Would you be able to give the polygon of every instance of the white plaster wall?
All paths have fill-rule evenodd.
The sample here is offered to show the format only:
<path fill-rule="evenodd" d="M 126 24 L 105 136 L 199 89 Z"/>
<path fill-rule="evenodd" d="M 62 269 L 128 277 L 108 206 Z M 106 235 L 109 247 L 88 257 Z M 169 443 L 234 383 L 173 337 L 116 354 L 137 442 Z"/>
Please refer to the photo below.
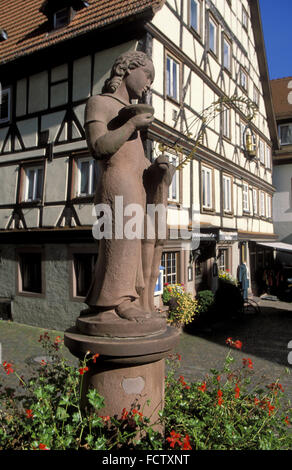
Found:
<path fill-rule="evenodd" d="M 58 206 L 45 206 L 43 209 L 43 227 L 54 227 L 60 217 L 63 210 L 63 205 L 62 207 Z"/>
<path fill-rule="evenodd" d="M 52 162 L 48 162 L 46 166 L 46 173 L 45 196 L 45 201 L 47 202 L 64 201 L 66 198 L 68 171 L 69 160 L 67 156 L 63 158 L 55 158 Z"/>
<path fill-rule="evenodd" d="M 17 80 L 16 89 L 16 117 L 21 116 L 26 114 L 26 110 L 27 92 L 27 79 L 23 79 L 18 81 Z"/>
<path fill-rule="evenodd" d="M 28 109 L 30 113 L 44 110 L 48 108 L 48 75 L 47 71 L 43 71 L 43 72 L 30 76 L 29 81 L 29 98 Z"/>
<path fill-rule="evenodd" d="M 49 141 L 53 143 L 61 126 L 63 120 L 65 116 L 65 111 L 60 111 L 58 112 L 49 114 L 42 116 L 41 121 L 41 130 L 49 130 Z"/>
<path fill-rule="evenodd" d="M 16 204 L 16 193 L 18 174 L 18 165 L 10 165 L 8 166 L 4 166 L 0 168 L 1 181 L 0 192 L 0 198 L 1 204 Z"/>
<path fill-rule="evenodd" d="M 88 98 L 90 96 L 91 80 L 91 56 L 87 56 L 79 59 L 73 62 L 73 101 L 77 101 L 79 100 Z"/>
<path fill-rule="evenodd" d="M 34 119 L 27 119 L 22 121 L 18 121 L 17 124 L 19 130 L 24 144 L 27 148 L 33 147 L 37 145 L 38 137 L 38 122 L 37 118 L 32 118 Z"/>

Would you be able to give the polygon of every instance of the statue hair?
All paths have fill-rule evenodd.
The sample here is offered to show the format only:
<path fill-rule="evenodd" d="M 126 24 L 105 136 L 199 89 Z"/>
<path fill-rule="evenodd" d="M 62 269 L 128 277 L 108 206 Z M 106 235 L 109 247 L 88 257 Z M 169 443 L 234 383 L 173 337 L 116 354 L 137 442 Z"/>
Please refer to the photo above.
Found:
<path fill-rule="evenodd" d="M 128 70 L 132 70 L 136 68 L 141 66 L 145 66 L 149 60 L 152 61 L 152 59 L 144 53 L 140 51 L 131 51 L 123 54 L 116 59 L 112 68 L 110 77 L 106 80 L 102 89 L 102 93 L 114 93 L 119 87 Z"/>

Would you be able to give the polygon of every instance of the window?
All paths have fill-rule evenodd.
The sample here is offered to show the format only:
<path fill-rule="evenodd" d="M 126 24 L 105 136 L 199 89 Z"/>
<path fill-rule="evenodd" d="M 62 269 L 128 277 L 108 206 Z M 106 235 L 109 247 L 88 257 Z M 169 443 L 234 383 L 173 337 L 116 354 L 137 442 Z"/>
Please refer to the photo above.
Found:
<path fill-rule="evenodd" d="M 179 202 L 180 198 L 180 182 L 179 180 L 180 174 L 179 170 L 174 173 L 173 177 L 172 182 L 169 187 L 168 195 L 168 199 L 171 201 L 175 201 Z M 177 166 L 179 163 L 179 157 L 174 155 L 170 155 L 168 154 L 169 161 L 172 165 Z"/>
<path fill-rule="evenodd" d="M 222 117 L 222 130 L 223 136 L 229 139 L 230 139 L 231 136 L 230 131 L 230 109 L 226 107 L 223 108 Z"/>
<path fill-rule="evenodd" d="M 223 176 L 223 208 L 224 212 L 232 212 L 232 184 L 231 177 L 224 175 Z"/>
<path fill-rule="evenodd" d="M 258 193 L 257 189 L 253 188 L 252 192 L 253 208 L 253 214 L 256 215 L 258 214 Z"/>
<path fill-rule="evenodd" d="M 243 210 L 244 212 L 248 212 L 249 210 L 249 189 L 248 184 L 244 183 L 243 184 Z"/>
<path fill-rule="evenodd" d="M 220 248 L 218 251 L 218 267 L 219 271 L 227 271 L 229 266 L 228 252 L 228 248 Z"/>
<path fill-rule="evenodd" d="M 203 208 L 208 209 L 212 209 L 213 205 L 212 200 L 212 169 L 206 167 L 202 167 L 202 204 Z"/>
<path fill-rule="evenodd" d="M 256 105 L 259 106 L 259 91 L 255 85 L 254 84 L 253 95 L 253 100 Z"/>
<path fill-rule="evenodd" d="M 272 197 L 271 197 L 267 195 L 267 218 L 271 218 L 272 216 Z"/>
<path fill-rule="evenodd" d="M 223 65 L 226 70 L 231 71 L 231 45 L 225 36 L 223 39 Z"/>
<path fill-rule="evenodd" d="M 264 165 L 265 163 L 265 145 L 263 141 L 261 140 L 259 140 L 259 155 L 260 163 Z"/>
<path fill-rule="evenodd" d="M 42 254 L 39 252 L 27 252 L 18 254 L 19 262 L 19 291 L 22 293 L 42 294 Z"/>
<path fill-rule="evenodd" d="M 218 27 L 211 17 L 209 17 L 208 22 L 208 47 L 216 56 L 217 54 L 217 41 Z"/>
<path fill-rule="evenodd" d="M 198 0 L 190 0 L 190 25 L 199 35 L 200 33 L 200 6 L 201 8 L 200 1 Z"/>
<path fill-rule="evenodd" d="M 1 90 L 1 83 L 0 86 L 0 124 L 3 123 L 8 122 L 10 119 L 10 88 L 5 88 Z"/>
<path fill-rule="evenodd" d="M 43 166 L 39 166 L 35 167 L 30 167 L 24 168 L 25 180 L 25 184 L 23 198 L 24 202 L 39 201 L 42 199 L 43 192 L 44 170 Z"/>
<path fill-rule="evenodd" d="M 280 141 L 281 145 L 291 145 L 292 143 L 292 123 L 286 123 L 288 124 L 283 124 L 279 125 L 279 133 Z"/>
<path fill-rule="evenodd" d="M 245 91 L 247 91 L 247 83 L 248 81 L 247 74 L 241 67 L 240 72 L 240 84 L 241 88 Z"/>
<path fill-rule="evenodd" d="M 269 169 L 271 169 L 271 159 L 272 161 L 271 154 L 271 149 L 267 144 L 266 147 L 266 167 Z"/>
<path fill-rule="evenodd" d="M 74 277 L 75 281 L 74 292 L 74 296 L 82 297 L 86 297 L 91 284 L 93 272 L 97 257 L 97 254 L 93 253 L 76 253 L 73 255 Z"/>
<path fill-rule="evenodd" d="M 63 27 L 69 24 L 70 20 L 70 8 L 64 8 L 54 13 L 53 18 L 53 23 L 54 29 L 62 28 Z"/>
<path fill-rule="evenodd" d="M 90 158 L 80 159 L 78 161 L 78 183 L 77 196 L 86 196 L 94 194 L 96 185 L 97 173 L 97 165 L 95 159 L 88 157 Z"/>
<path fill-rule="evenodd" d="M 248 15 L 246 10 L 243 6 L 242 9 L 242 24 L 245 29 L 248 29 Z"/>
<path fill-rule="evenodd" d="M 166 90 L 167 96 L 177 100 L 179 99 L 179 64 L 172 57 L 168 56 L 167 55 L 166 64 Z"/>
<path fill-rule="evenodd" d="M 178 253 L 176 252 L 166 252 L 162 254 L 161 264 L 164 269 L 163 276 L 163 281 L 164 285 L 165 283 L 174 284 L 178 282 L 178 272 L 177 274 L 178 267 Z"/>
<path fill-rule="evenodd" d="M 261 217 L 265 217 L 265 194 L 262 190 L 260 193 L 260 215 Z"/>

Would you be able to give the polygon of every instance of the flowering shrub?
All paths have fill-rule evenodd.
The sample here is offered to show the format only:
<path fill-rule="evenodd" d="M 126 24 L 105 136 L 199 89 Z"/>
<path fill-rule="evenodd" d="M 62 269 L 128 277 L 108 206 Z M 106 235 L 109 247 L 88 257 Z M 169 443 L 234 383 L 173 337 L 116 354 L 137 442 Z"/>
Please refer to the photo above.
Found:
<path fill-rule="evenodd" d="M 237 280 L 232 276 L 231 275 L 228 270 L 224 271 L 220 269 L 218 275 L 219 279 L 224 281 L 229 282 L 237 286 Z"/>
<path fill-rule="evenodd" d="M 78 368 L 68 365 L 62 356 L 62 341 L 58 337 L 52 340 L 46 332 L 40 339 L 43 346 L 52 359 L 50 363 L 43 362 L 39 367 L 37 376 L 25 381 L 14 369 L 13 364 L 6 362 L 2 364 L 4 371 L 7 375 L 15 374 L 24 388 L 24 396 L 16 396 L 12 389 L 0 391 L 0 450 L 113 450 L 128 449 L 147 450 L 183 450 L 210 449 L 215 450 L 292 449 L 292 438 L 289 429 L 292 415 L 291 408 L 286 408 L 283 401 L 285 391 L 278 379 L 265 387 L 260 385 L 252 386 L 255 366 L 250 358 L 243 358 L 240 367 L 235 367 L 230 348 L 221 371 L 212 369 L 203 381 L 190 383 L 178 372 L 181 357 L 178 353 L 169 358 L 169 369 L 165 385 L 165 407 L 160 413 L 160 423 L 151 423 L 149 418 L 144 416 L 145 410 L 138 408 L 122 409 L 119 416 L 97 416 L 96 411 L 100 414 L 105 401 L 94 388 L 87 393 L 88 404 L 84 409 L 80 407 L 80 397 L 83 379 L 93 363 L 98 362 L 98 354 L 93 355 L 88 352 Z M 226 343 L 231 348 L 242 349 L 242 341 L 227 338 Z M 163 425 L 166 431 L 163 435 L 154 429 L 157 424 Z"/>
<path fill-rule="evenodd" d="M 291 406 L 284 403 L 284 389 L 278 381 L 265 386 L 261 384 L 252 385 L 252 379 L 255 379 L 254 364 L 250 358 L 243 358 L 241 366 L 235 367 L 235 362 L 230 349 L 221 370 L 212 369 L 202 382 L 188 384 L 183 377 L 176 379 L 176 373 L 179 362 L 173 364 L 166 382 L 166 395 L 165 406 L 163 414 L 167 430 L 172 429 L 177 435 L 188 436 L 189 445 L 195 450 L 283 450 L 292 448 L 292 437 L 289 431 L 292 414 Z M 227 338 L 226 343 L 232 348 L 242 350 L 242 341 Z M 179 448 L 178 438 L 174 442 L 177 449 Z"/>
<path fill-rule="evenodd" d="M 190 294 L 185 292 L 184 284 L 165 284 L 162 296 L 163 303 L 169 306 L 169 312 L 168 323 L 177 326 L 181 326 L 190 323 L 194 318 L 198 310 L 198 302 Z"/>

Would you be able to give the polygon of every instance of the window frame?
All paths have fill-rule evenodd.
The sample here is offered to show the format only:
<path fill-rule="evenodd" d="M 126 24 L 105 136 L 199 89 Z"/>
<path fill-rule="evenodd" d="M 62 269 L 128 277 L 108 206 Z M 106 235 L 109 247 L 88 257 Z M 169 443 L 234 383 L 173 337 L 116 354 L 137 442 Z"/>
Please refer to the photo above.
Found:
<path fill-rule="evenodd" d="M 75 198 L 84 198 L 93 197 L 95 193 L 96 187 L 94 183 L 96 184 L 97 176 L 97 163 L 94 158 L 90 156 L 84 157 L 79 157 L 75 159 L 76 165 L 76 171 L 75 194 Z M 81 169 L 82 163 L 89 163 L 89 173 L 88 178 L 87 189 L 91 189 L 91 192 L 81 193 L 82 175 L 82 171 Z"/>
<path fill-rule="evenodd" d="M 259 138 L 259 160 L 261 165 L 265 166 L 265 142 L 263 140 Z"/>
<path fill-rule="evenodd" d="M 267 143 L 265 147 L 266 153 L 266 168 L 269 170 L 273 169 L 272 168 L 272 150 L 271 148 Z"/>
<path fill-rule="evenodd" d="M 249 195 L 249 187 L 248 183 L 243 182 L 242 187 L 242 203 L 243 213 L 248 213 L 250 212 Z M 246 194 L 246 199 L 245 197 Z"/>
<path fill-rule="evenodd" d="M 249 22 L 249 18 L 248 13 L 244 6 L 242 4 L 242 25 L 245 30 L 248 31 Z"/>
<path fill-rule="evenodd" d="M 30 297 L 44 298 L 46 294 L 45 289 L 46 282 L 45 275 L 45 260 L 44 249 L 41 247 L 36 247 L 30 246 L 32 247 L 21 247 L 16 249 L 16 277 L 17 295 L 23 296 Z M 40 265 L 41 283 L 41 287 L 40 292 L 29 291 L 23 289 L 23 276 L 21 268 L 21 255 L 31 255 L 40 254 Z"/>
<path fill-rule="evenodd" d="M 63 28 L 64 28 L 69 25 L 72 19 L 72 7 L 70 6 L 62 8 L 61 8 L 53 13 L 52 23 L 53 25 L 53 29 L 56 30 Z M 63 12 L 66 11 L 67 13 L 67 21 L 65 24 L 57 25 L 57 14 Z"/>
<path fill-rule="evenodd" d="M 283 146 L 287 146 L 292 145 L 292 122 L 286 122 L 288 123 L 283 123 L 278 125 L 278 130 L 280 145 Z M 281 135 L 281 128 L 283 127 L 287 127 L 287 126 L 291 127 L 291 142 L 285 143 L 282 142 Z"/>
<path fill-rule="evenodd" d="M 242 67 L 240 67 L 240 87 L 246 94 L 248 91 L 248 74 L 246 70 Z M 244 76 L 246 77 L 245 84 L 246 85 L 243 85 L 242 78 Z"/>
<path fill-rule="evenodd" d="M 31 204 L 41 203 L 44 197 L 45 175 L 45 162 L 41 162 L 33 164 L 23 164 L 20 169 L 20 180 L 19 197 L 18 203 Z M 42 169 L 42 173 L 41 192 L 40 197 L 35 197 L 38 185 L 36 174 L 36 170 Z M 28 198 L 30 190 L 29 186 L 30 180 L 28 174 L 29 171 L 34 171 L 33 184 L 33 198 Z"/>
<path fill-rule="evenodd" d="M 231 108 L 230 108 L 227 106 L 223 105 L 223 106 L 221 114 L 221 123 L 222 133 L 223 137 L 227 139 L 227 140 L 231 140 Z"/>
<path fill-rule="evenodd" d="M 258 189 L 256 188 L 252 188 L 252 200 L 253 214 L 254 216 L 258 216 L 259 214 L 259 200 Z"/>
<path fill-rule="evenodd" d="M 260 217 L 265 218 L 266 216 L 266 199 L 265 192 L 261 190 L 260 193 L 260 209 L 259 207 L 260 213 Z"/>
<path fill-rule="evenodd" d="M 165 58 L 165 98 L 173 100 L 177 103 L 181 102 L 180 101 L 181 85 L 180 81 L 181 73 L 181 64 L 173 55 L 166 51 Z M 176 81 L 176 96 L 174 96 L 173 77 L 173 64 L 177 64 Z M 168 74 L 168 59 L 170 62 L 170 70 Z"/>
<path fill-rule="evenodd" d="M 172 284 L 179 283 L 180 281 L 180 255 L 179 251 L 171 250 L 167 251 L 163 251 L 162 255 L 161 256 L 161 267 L 162 265 L 164 269 L 163 272 L 163 285 L 167 284 L 165 283 Z M 172 259 L 175 259 L 175 269 L 174 273 L 172 269 L 168 273 L 168 256 L 170 256 L 171 265 L 170 267 L 172 268 Z M 165 264 L 163 260 L 165 256 L 166 260 Z"/>
<path fill-rule="evenodd" d="M 270 220 L 271 218 L 272 220 L 272 197 L 270 195 L 266 194 L 266 218 Z"/>
<path fill-rule="evenodd" d="M 2 88 L 0 83 L 0 105 L 1 107 L 3 96 L 3 94 L 7 94 L 8 105 L 7 106 L 7 117 L 2 118 L 0 113 L 0 125 L 2 124 L 9 123 L 11 119 L 11 87 L 7 86 L 7 87 Z"/>
<path fill-rule="evenodd" d="M 214 172 L 213 168 L 209 167 L 206 165 L 202 164 L 201 169 L 201 208 L 203 211 L 207 211 L 209 212 L 214 210 L 214 193 L 213 188 L 214 176 Z M 209 187 L 210 191 L 209 197 L 205 198 L 204 195 L 204 187 L 206 187 L 206 185 L 204 182 L 204 172 L 210 175 Z M 203 202 L 207 199 L 207 202 L 210 201 L 210 205 L 209 205 Z"/>
<path fill-rule="evenodd" d="M 177 204 L 181 203 L 181 172 L 180 170 L 176 170 L 173 176 L 172 181 L 169 186 L 168 191 L 168 203 L 177 203 Z M 177 166 L 180 162 L 181 159 L 180 156 L 175 154 L 166 152 L 164 154 L 174 166 Z M 176 193 L 177 193 L 176 197 L 172 197 L 172 190 L 174 182 L 174 178 L 175 179 L 176 185 Z"/>
<path fill-rule="evenodd" d="M 222 37 L 222 63 L 224 70 L 231 74 L 232 74 L 232 44 L 228 37 L 223 32 Z M 224 49 L 225 43 L 228 45 L 229 49 L 229 66 L 226 66 L 225 63 L 225 47 Z"/>
<path fill-rule="evenodd" d="M 211 12 L 208 12 L 207 23 L 207 29 L 206 27 L 207 35 L 207 42 L 206 40 L 207 46 L 207 50 L 210 52 L 218 59 L 219 39 L 219 27 L 218 23 L 210 13 Z M 214 44 L 215 50 L 211 47 L 210 46 L 210 23 L 213 23 L 214 29 Z"/>
<path fill-rule="evenodd" d="M 202 33 L 202 4 L 201 0 L 189 0 L 189 26 L 191 29 L 191 31 L 201 37 Z M 192 5 L 194 2 L 197 6 L 197 27 L 195 27 L 192 23 Z"/>
<path fill-rule="evenodd" d="M 68 258 L 69 262 L 68 264 L 69 270 L 70 292 L 70 300 L 80 302 L 84 302 L 86 296 L 82 296 L 77 294 L 77 275 L 75 267 L 74 256 L 79 255 L 87 255 L 98 256 L 98 249 L 96 244 L 92 244 L 90 245 L 86 245 L 82 246 L 78 245 L 68 247 Z"/>
<path fill-rule="evenodd" d="M 222 183 L 223 211 L 226 214 L 231 215 L 233 212 L 233 179 L 231 175 L 223 174 L 222 177 Z M 226 182 L 229 182 L 229 194 L 227 193 L 226 195 Z M 225 203 L 228 195 L 229 195 L 228 200 L 228 204 L 226 205 Z"/>

